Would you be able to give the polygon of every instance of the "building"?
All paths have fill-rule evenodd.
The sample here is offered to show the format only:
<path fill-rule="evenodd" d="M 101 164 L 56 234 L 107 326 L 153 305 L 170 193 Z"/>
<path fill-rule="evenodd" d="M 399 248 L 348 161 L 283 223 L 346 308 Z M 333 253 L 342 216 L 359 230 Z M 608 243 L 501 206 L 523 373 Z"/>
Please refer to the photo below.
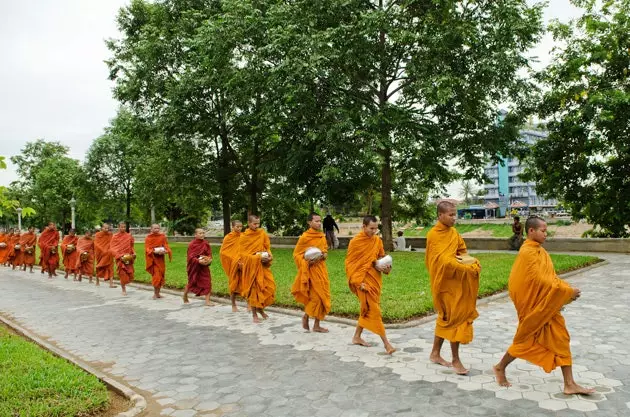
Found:
<path fill-rule="evenodd" d="M 545 199 L 536 194 L 535 183 L 531 182 L 523 182 L 518 175 L 525 169 L 517 158 L 503 158 L 501 163 L 493 165 L 488 164 L 484 169 L 486 175 L 494 182 L 484 185 L 485 194 L 484 199 L 486 209 L 499 216 L 503 216 L 513 208 L 534 212 L 556 207 L 559 202 L 555 199 Z M 547 133 L 543 131 L 531 130 L 521 130 L 521 136 L 531 145 L 541 138 L 547 137 Z"/>

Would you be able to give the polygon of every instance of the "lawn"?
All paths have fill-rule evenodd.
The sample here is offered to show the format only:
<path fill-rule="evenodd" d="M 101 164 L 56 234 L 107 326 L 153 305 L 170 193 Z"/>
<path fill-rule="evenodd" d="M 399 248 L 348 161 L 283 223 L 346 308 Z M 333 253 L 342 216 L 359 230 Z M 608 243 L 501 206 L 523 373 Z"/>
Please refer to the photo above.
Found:
<path fill-rule="evenodd" d="M 456 227 L 457 231 L 461 234 L 479 230 L 484 231 L 491 231 L 491 237 L 499 237 L 508 238 L 512 236 L 511 224 L 499 224 L 483 223 L 481 224 L 457 224 Z M 431 226 L 423 228 L 422 230 L 409 229 L 405 230 L 405 237 L 425 237 L 431 228 Z"/>
<path fill-rule="evenodd" d="M 33 344 L 11 333 L 4 327 L 0 325 L 0 416 L 59 417 L 86 416 L 107 409 L 109 405 L 108 392 L 105 386 L 95 377 Z"/>
<path fill-rule="evenodd" d="M 393 272 L 388 276 L 384 276 L 384 285 L 381 303 L 385 321 L 392 322 L 404 320 L 425 315 L 431 312 L 433 307 L 430 291 L 428 274 L 424 265 L 424 254 L 417 252 L 393 252 Z M 356 317 L 359 309 L 358 301 L 348 288 L 344 267 L 345 249 L 330 252 L 327 262 L 331 284 L 332 302 L 332 314 L 339 316 Z M 485 296 L 505 289 L 515 254 L 501 253 L 480 253 L 475 255 L 482 263 L 482 270 L 479 296 Z M 276 300 L 275 304 L 281 306 L 298 307 L 290 293 L 290 289 L 297 271 L 292 258 L 292 249 L 272 248 L 274 256 L 272 270 L 277 285 Z M 171 246 L 174 253 L 173 262 L 167 264 L 166 287 L 181 289 L 186 285 L 186 244 L 174 242 Z M 551 254 L 558 273 L 564 272 L 598 262 L 599 258 L 587 256 L 559 255 Z M 213 295 L 227 296 L 227 279 L 220 265 L 217 246 L 212 247 L 215 260 L 211 266 Z M 150 283 L 151 277 L 144 269 L 144 256 L 139 256 L 136 262 L 136 281 Z M 140 254 L 144 253 L 143 244 L 136 244 L 136 251 Z"/>

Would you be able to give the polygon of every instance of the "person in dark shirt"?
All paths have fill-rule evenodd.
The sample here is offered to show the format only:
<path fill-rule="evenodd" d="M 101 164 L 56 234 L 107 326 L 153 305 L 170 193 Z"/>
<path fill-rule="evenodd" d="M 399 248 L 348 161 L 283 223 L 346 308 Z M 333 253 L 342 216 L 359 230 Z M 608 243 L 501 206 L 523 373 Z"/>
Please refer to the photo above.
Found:
<path fill-rule="evenodd" d="M 328 213 L 323 220 L 323 229 L 325 233 L 328 249 L 335 249 L 335 238 L 334 229 L 336 228 L 339 234 L 339 228 L 332 216 Z"/>
<path fill-rule="evenodd" d="M 523 237 L 523 226 L 520 222 L 520 217 L 515 215 L 514 219 L 514 223 L 512 225 L 512 229 L 513 235 L 510 239 L 510 246 L 512 250 L 519 250 L 522 243 Z"/>

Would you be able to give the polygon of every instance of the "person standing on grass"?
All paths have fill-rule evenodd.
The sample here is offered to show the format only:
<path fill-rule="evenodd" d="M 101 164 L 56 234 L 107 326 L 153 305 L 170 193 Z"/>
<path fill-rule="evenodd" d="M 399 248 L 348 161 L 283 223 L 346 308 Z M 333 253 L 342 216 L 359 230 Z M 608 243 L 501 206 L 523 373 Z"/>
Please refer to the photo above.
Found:
<path fill-rule="evenodd" d="M 205 306 L 211 306 L 210 298 L 212 289 L 211 276 L 209 266 L 212 261 L 212 253 L 210 245 L 205 239 L 205 232 L 202 228 L 195 229 L 195 238 L 190 242 L 187 252 L 187 273 L 188 281 L 183 292 L 183 303 L 189 303 L 188 292 L 192 292 L 198 296 L 205 296 Z"/>
<path fill-rule="evenodd" d="M 228 279 L 228 288 L 230 295 L 232 306 L 232 311 L 237 313 L 238 309 L 236 303 L 236 295 L 242 293 L 242 289 L 241 270 L 239 262 L 240 252 L 240 238 L 243 225 L 241 221 L 234 219 L 231 223 L 232 231 L 224 236 L 220 250 L 220 259 L 222 267 Z"/>
<path fill-rule="evenodd" d="M 165 282 L 165 273 L 166 269 L 165 262 L 165 254 L 168 254 L 170 263 L 172 260 L 172 251 L 169 246 L 166 235 L 160 232 L 160 226 L 157 224 L 151 224 L 151 233 L 145 237 L 145 259 L 146 265 L 145 269 L 152 277 L 152 285 L 154 289 L 154 294 L 153 299 L 157 299 L 162 298 L 160 291 Z"/>
<path fill-rule="evenodd" d="M 323 228 L 328 246 L 329 251 L 336 248 L 335 243 L 335 234 L 334 230 L 337 229 L 337 233 L 339 233 L 339 228 L 331 214 L 327 214 L 323 220 Z"/>
<path fill-rule="evenodd" d="M 78 270 L 78 281 L 81 282 L 83 274 L 89 277 L 89 282 L 92 283 L 94 271 L 94 241 L 90 230 L 86 230 L 84 236 L 80 237 L 77 242 L 77 251 L 79 255 L 77 259 L 76 269 Z"/>
<path fill-rule="evenodd" d="M 520 220 L 520 216 L 515 216 L 514 221 L 512 225 L 512 231 L 513 235 L 510 239 L 510 248 L 513 250 L 519 250 L 521 246 L 523 237 L 523 226 Z"/>
<path fill-rule="evenodd" d="M 116 268 L 122 289 L 122 295 L 127 296 L 126 287 L 127 284 L 134 280 L 134 276 L 135 272 L 134 267 L 136 256 L 134 245 L 134 239 L 130 233 L 126 231 L 126 223 L 121 221 L 118 225 L 118 232 L 112 236 L 110 244 L 110 253 L 116 262 Z"/>
<path fill-rule="evenodd" d="M 23 254 L 22 270 L 25 272 L 28 266 L 30 273 L 33 273 L 33 268 L 35 261 L 35 255 L 37 239 L 37 235 L 35 234 L 34 227 L 29 227 L 27 232 L 22 235 L 19 243 L 22 248 Z"/>
<path fill-rule="evenodd" d="M 63 263 L 65 271 L 65 277 L 63 278 L 68 278 L 69 274 L 74 274 L 74 281 L 78 280 L 77 279 L 77 262 L 79 255 L 77 248 L 78 237 L 76 234 L 75 229 L 70 229 L 69 234 L 64 237 L 61 244 L 61 247 L 63 255 Z"/>

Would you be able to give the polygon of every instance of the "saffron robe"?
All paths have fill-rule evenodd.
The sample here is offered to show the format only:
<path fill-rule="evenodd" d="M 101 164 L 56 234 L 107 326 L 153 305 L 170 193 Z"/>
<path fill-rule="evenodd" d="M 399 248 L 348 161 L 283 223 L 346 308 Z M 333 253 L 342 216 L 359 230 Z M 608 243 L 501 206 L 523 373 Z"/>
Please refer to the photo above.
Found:
<path fill-rule="evenodd" d="M 199 256 L 206 256 L 212 258 L 211 248 L 208 242 L 204 239 L 195 239 L 189 243 L 187 254 L 187 264 L 188 290 L 199 296 L 210 294 L 212 289 L 210 269 L 209 270 L 209 265 L 203 265 L 199 263 Z"/>
<path fill-rule="evenodd" d="M 9 252 L 9 244 L 10 236 L 12 236 L 12 233 L 11 235 L 1 232 L 0 233 L 0 243 L 4 243 L 6 246 L 2 248 L 1 246 L 0 249 L 0 265 L 6 264 L 8 256 Z"/>
<path fill-rule="evenodd" d="M 152 277 L 152 286 L 158 288 L 163 286 L 165 282 L 165 274 L 166 268 L 164 255 L 158 255 L 154 253 L 154 248 L 159 247 L 164 247 L 169 257 L 169 261 L 172 261 L 172 251 L 169 246 L 166 235 L 162 233 L 150 234 L 145 238 L 145 269 Z"/>
<path fill-rule="evenodd" d="M 78 272 L 77 265 L 77 258 L 79 258 L 79 253 L 77 249 L 78 236 L 65 235 L 63 239 L 61 245 L 63 256 L 63 263 L 65 271 L 69 273 L 74 273 Z M 75 250 L 70 253 L 66 253 L 67 246 L 71 244 L 75 246 Z"/>
<path fill-rule="evenodd" d="M 20 234 L 19 234 L 14 233 L 9 235 L 8 240 L 8 245 L 7 260 L 6 260 L 9 265 L 13 265 L 16 256 L 15 245 L 19 244 Z"/>
<path fill-rule="evenodd" d="M 561 308 L 572 300 L 573 290 L 569 284 L 557 277 L 552 261 L 547 252 L 539 243 L 527 239 L 520 249 L 512 268 L 508 283 L 509 293 L 517 312 L 519 323 L 512 345 L 508 348 L 508 353 L 515 357 L 523 359 L 542 367 L 548 373 L 558 366 L 572 365 L 572 358 L 570 348 L 570 337 L 563 317 L 560 313 Z"/>
<path fill-rule="evenodd" d="M 21 235 L 19 244 L 20 244 L 22 248 L 21 252 L 23 257 L 22 259 L 22 263 L 27 266 L 33 266 L 35 262 L 35 252 L 37 240 L 37 235 L 33 232 L 28 232 Z M 32 248 L 32 253 L 27 253 L 28 248 Z"/>
<path fill-rule="evenodd" d="M 377 236 L 370 237 L 362 230 L 350 241 L 345 261 L 345 270 L 350 290 L 358 297 L 360 304 L 360 314 L 358 322 L 359 326 L 381 336 L 385 336 L 385 328 L 382 319 L 380 304 L 382 289 L 382 273 L 373 268 L 374 262 L 385 255 L 382 239 Z M 361 284 L 364 284 L 365 290 L 360 290 Z"/>
<path fill-rule="evenodd" d="M 297 302 L 305 305 L 304 310 L 307 315 L 316 319 L 323 320 L 330 311 L 331 307 L 331 298 L 329 277 L 325 260 L 321 260 L 312 265 L 304 258 L 304 254 L 308 248 L 315 247 L 321 250 L 323 254 L 327 254 L 328 246 L 325 234 L 311 228 L 301 235 L 293 252 L 294 261 L 298 269 L 298 271 L 291 289 L 291 292 Z"/>
<path fill-rule="evenodd" d="M 267 234 L 264 230 L 259 228 L 255 231 L 248 229 L 241 235 L 240 242 L 240 261 L 242 264 L 242 289 L 241 295 L 247 299 L 249 306 L 262 309 L 274 303 L 276 287 L 273 275 L 270 269 L 271 263 L 262 264 L 261 259 L 261 255 L 257 252 L 268 252 L 271 256 L 270 244 L 270 240 Z"/>
<path fill-rule="evenodd" d="M 45 229 L 40 235 L 38 245 L 40 249 L 40 264 L 42 268 L 42 271 L 47 271 L 54 274 L 59 265 L 59 253 L 58 249 L 59 243 L 59 232 L 56 230 Z M 56 249 L 52 254 L 51 249 Z"/>
<path fill-rule="evenodd" d="M 91 238 L 86 238 L 84 235 L 78 238 L 76 251 L 79 255 L 77 258 L 76 266 L 75 267 L 81 275 L 86 275 L 90 277 L 94 275 L 94 240 Z M 85 252 L 88 252 L 88 258 L 83 262 L 81 262 L 80 255 Z"/>
<path fill-rule="evenodd" d="M 124 255 L 135 255 L 134 244 L 134 240 L 131 234 L 127 232 L 117 232 L 112 237 L 110 244 L 110 254 L 115 259 L 117 272 L 121 285 L 125 285 L 134 280 L 134 265 L 135 259 L 130 260 L 126 265 L 120 258 Z"/>
<path fill-rule="evenodd" d="M 96 263 L 96 276 L 105 280 L 112 279 L 114 274 L 113 259 L 110 250 L 111 239 L 113 235 L 110 231 L 100 231 L 94 234 L 94 244 Z"/>
<path fill-rule="evenodd" d="M 240 240 L 241 232 L 233 231 L 224 236 L 220 250 L 220 259 L 223 270 L 228 278 L 228 286 L 230 294 L 236 293 L 241 294 L 241 272 L 238 266 L 240 254 Z"/>

